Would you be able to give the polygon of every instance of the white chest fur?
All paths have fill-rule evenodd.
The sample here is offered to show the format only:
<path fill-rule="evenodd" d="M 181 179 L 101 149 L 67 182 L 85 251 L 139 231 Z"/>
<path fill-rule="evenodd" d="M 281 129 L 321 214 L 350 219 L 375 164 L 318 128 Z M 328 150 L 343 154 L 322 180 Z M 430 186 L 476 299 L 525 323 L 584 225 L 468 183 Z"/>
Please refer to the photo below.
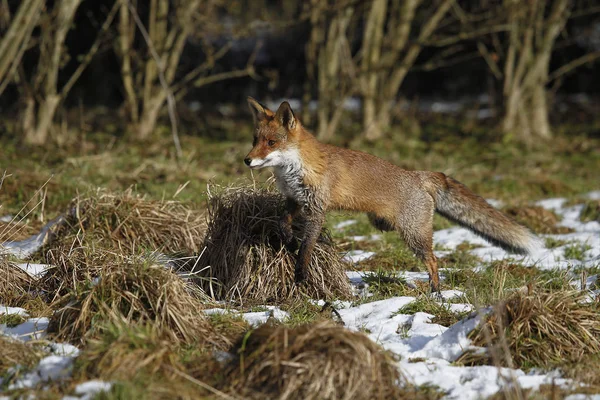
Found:
<path fill-rule="evenodd" d="M 282 194 L 289 198 L 294 199 L 298 204 L 306 205 L 308 198 L 307 189 L 303 182 L 304 175 L 301 160 L 297 150 L 287 150 L 281 157 L 283 162 L 274 169 L 277 185 Z"/>
<path fill-rule="evenodd" d="M 293 168 L 290 166 L 282 166 L 275 169 L 276 182 L 279 189 L 286 197 L 294 199 L 300 204 L 306 203 L 306 188 L 303 182 L 303 177 L 302 170 Z"/>

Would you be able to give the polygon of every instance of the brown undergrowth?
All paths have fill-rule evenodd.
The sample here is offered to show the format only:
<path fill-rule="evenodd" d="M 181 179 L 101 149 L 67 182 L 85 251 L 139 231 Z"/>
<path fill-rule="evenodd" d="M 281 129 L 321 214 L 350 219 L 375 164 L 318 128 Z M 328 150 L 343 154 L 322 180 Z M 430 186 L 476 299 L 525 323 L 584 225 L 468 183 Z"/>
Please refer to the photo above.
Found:
<path fill-rule="evenodd" d="M 234 347 L 235 358 L 229 365 L 227 375 L 235 392 L 245 398 L 266 399 L 378 399 L 401 398 L 398 383 L 402 379 L 394 359 L 370 339 L 362 333 L 353 332 L 328 321 L 322 321 L 312 324 L 307 324 L 292 328 L 267 324 L 246 333 Z"/>
<path fill-rule="evenodd" d="M 208 299 L 204 293 L 187 279 L 151 257 L 140 255 L 129 256 L 95 248 L 93 255 L 83 256 L 75 254 L 59 258 L 54 268 L 48 271 L 42 283 L 49 292 L 65 291 L 64 295 L 57 297 L 52 306 L 56 311 L 50 321 L 49 329 L 57 338 L 75 343 L 85 342 L 87 338 L 94 335 L 94 327 L 101 321 L 123 320 L 138 323 L 150 323 L 157 331 L 162 332 L 173 340 L 190 343 L 202 342 L 220 347 L 226 344 L 225 339 L 216 334 L 210 325 L 207 318 L 201 311 Z"/>
<path fill-rule="evenodd" d="M 197 253 L 206 231 L 206 220 L 204 211 L 183 204 L 177 201 L 164 201 L 150 200 L 135 194 L 130 190 L 120 193 L 110 193 L 99 190 L 91 195 L 75 198 L 71 203 L 67 212 L 68 217 L 65 226 L 56 233 L 57 241 L 46 248 L 44 252 L 62 247 L 71 247 L 75 245 L 99 245 L 104 248 L 111 248 L 129 254 L 142 250 L 184 254 L 188 255 Z"/>
<path fill-rule="evenodd" d="M 596 302 L 589 302 L 585 292 L 577 291 L 545 291 L 537 288 L 527 293 L 519 292 L 512 295 L 506 300 L 499 303 L 481 326 L 469 335 L 475 346 L 485 347 L 487 351 L 483 353 L 469 351 L 462 355 L 458 362 L 471 365 L 490 364 L 527 369 L 534 368 L 551 369 L 580 363 L 587 359 L 600 356 L 600 304 Z"/>

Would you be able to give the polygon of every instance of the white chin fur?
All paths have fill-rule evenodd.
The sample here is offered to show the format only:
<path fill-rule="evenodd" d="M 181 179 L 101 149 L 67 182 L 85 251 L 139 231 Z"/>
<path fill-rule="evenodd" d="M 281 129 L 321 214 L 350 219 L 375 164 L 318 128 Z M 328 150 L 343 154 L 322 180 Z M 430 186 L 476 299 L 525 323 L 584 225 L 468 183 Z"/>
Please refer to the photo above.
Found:
<path fill-rule="evenodd" d="M 264 167 L 265 161 L 264 159 L 253 159 L 250 164 L 249 167 L 253 169 L 256 169 Z"/>
<path fill-rule="evenodd" d="M 298 151 L 295 149 L 289 149 L 284 151 L 276 150 L 270 153 L 263 159 L 253 159 L 250 164 L 250 168 L 256 169 L 260 168 L 269 167 L 282 167 L 290 165 L 294 165 L 296 167 L 300 165 L 300 161 Z"/>

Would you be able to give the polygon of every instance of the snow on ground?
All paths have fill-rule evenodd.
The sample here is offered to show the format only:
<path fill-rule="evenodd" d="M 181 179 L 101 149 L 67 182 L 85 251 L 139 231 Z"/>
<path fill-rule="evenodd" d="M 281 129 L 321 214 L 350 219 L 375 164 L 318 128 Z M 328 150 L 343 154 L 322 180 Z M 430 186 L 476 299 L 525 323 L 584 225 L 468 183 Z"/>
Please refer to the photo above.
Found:
<path fill-rule="evenodd" d="M 40 233 L 24 240 L 18 241 L 6 241 L 0 244 L 0 255 L 6 254 L 22 258 L 25 258 L 33 254 L 42 247 L 51 233 L 53 228 L 65 221 L 65 217 L 61 215 L 47 223 L 41 230 Z"/>
<path fill-rule="evenodd" d="M 463 351 L 472 347 L 468 335 L 490 309 L 474 310 L 471 304 L 460 303 L 465 294 L 457 290 L 448 290 L 441 293 L 441 298 L 435 301 L 443 302 L 455 312 L 472 312 L 468 317 L 449 327 L 432 323 L 433 315 L 427 313 L 403 314 L 399 310 L 415 301 L 416 297 L 397 297 L 356 305 L 351 302 L 335 302 L 334 306 L 348 329 L 364 332 L 373 340 L 399 357 L 399 368 L 414 384 L 436 386 L 446 393 L 446 399 L 475 399 L 486 398 L 511 385 L 535 389 L 544 384 L 568 386 L 577 384 L 561 377 L 557 371 L 548 373 L 534 372 L 526 373 L 522 370 L 487 366 L 464 367 L 451 364 Z M 579 219 L 582 205 L 566 206 L 566 199 L 546 199 L 536 204 L 553 211 L 562 217 L 560 225 L 573 228 L 574 233 L 555 235 L 542 235 L 542 238 L 550 238 L 568 242 L 553 249 L 539 249 L 530 257 L 519 257 L 492 246 L 466 229 L 455 227 L 435 232 L 434 239 L 437 248 L 445 249 L 435 252 L 440 257 L 465 242 L 479 246 L 469 251 L 485 261 L 509 258 L 544 269 L 564 269 L 574 267 L 600 267 L 600 224 L 596 222 L 582 223 Z M 59 379 L 69 374 L 78 350 L 70 345 L 51 343 L 48 347 L 48 356 L 42 359 L 37 367 L 10 385 L 14 388 L 31 387 L 49 380 Z M 11 328 L 0 324 L 0 334 L 9 335 L 24 341 L 43 338 L 48 324 L 48 318 L 29 318 L 22 324 Z M 272 318 L 283 321 L 290 315 L 275 306 L 264 306 L 260 311 L 245 313 L 226 308 L 215 308 L 203 311 L 208 314 L 234 313 L 240 315 L 255 327 Z M 100 391 L 110 389 L 112 383 L 91 381 L 78 385 L 74 393 L 64 399 L 91 399 Z M 0 247 L 14 255 L 26 255 L 40 240 L 42 233 L 22 242 L 2 243 Z M 359 296 L 369 296 L 368 286 L 362 278 L 369 272 L 348 271 L 347 275 Z M 597 284 L 598 274 L 593 272 L 588 275 L 573 275 L 573 286 L 589 288 Z M 398 274 L 411 286 L 417 281 L 428 281 L 427 272 L 402 271 Z M 353 251 L 346 254 L 345 261 L 355 263 L 373 256 L 373 252 Z M 37 277 L 48 266 L 33 264 L 19 264 L 22 269 Z M 16 314 L 27 317 L 25 309 L 0 306 L 0 314 Z M 572 246 L 581 246 L 581 259 L 569 259 L 564 252 Z M 356 223 L 355 219 L 338 223 L 334 228 L 341 230 Z M 352 237 L 353 241 L 378 240 L 377 235 Z M 600 399 L 600 395 L 589 397 L 574 394 L 569 400 Z M 600 191 L 589 193 L 588 198 L 600 198 Z M 598 296 L 600 290 L 596 289 L 590 293 Z M 324 301 L 314 301 L 318 305 L 323 305 Z"/>
<path fill-rule="evenodd" d="M 342 260 L 349 263 L 357 263 L 361 261 L 363 261 L 370 258 L 376 254 L 373 252 L 366 251 L 360 250 L 352 250 L 348 252 L 343 256 Z"/>
<path fill-rule="evenodd" d="M 282 321 L 289 317 L 289 314 L 275 306 L 262 306 L 267 310 L 255 312 L 241 313 L 235 309 L 219 308 L 214 308 L 210 309 L 202 310 L 205 314 L 209 315 L 216 314 L 229 314 L 240 315 L 252 326 L 257 326 L 262 324 L 266 322 L 269 318 L 273 318 L 277 320 Z"/>

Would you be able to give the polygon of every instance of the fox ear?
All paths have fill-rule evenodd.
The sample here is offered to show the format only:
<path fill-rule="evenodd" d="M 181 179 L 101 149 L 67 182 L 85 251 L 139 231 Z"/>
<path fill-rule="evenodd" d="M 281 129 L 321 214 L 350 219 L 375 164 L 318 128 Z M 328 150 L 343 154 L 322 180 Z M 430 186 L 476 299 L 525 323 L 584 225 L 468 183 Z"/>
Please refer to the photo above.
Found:
<path fill-rule="evenodd" d="M 297 123 L 296 119 L 290 105 L 286 100 L 280 106 L 276 112 L 275 117 L 279 123 L 289 131 L 293 130 L 296 127 Z"/>
<path fill-rule="evenodd" d="M 274 113 L 265 106 L 257 101 L 253 98 L 249 96 L 247 99 L 250 110 L 252 112 L 255 123 L 265 120 L 268 116 L 272 117 Z"/>

